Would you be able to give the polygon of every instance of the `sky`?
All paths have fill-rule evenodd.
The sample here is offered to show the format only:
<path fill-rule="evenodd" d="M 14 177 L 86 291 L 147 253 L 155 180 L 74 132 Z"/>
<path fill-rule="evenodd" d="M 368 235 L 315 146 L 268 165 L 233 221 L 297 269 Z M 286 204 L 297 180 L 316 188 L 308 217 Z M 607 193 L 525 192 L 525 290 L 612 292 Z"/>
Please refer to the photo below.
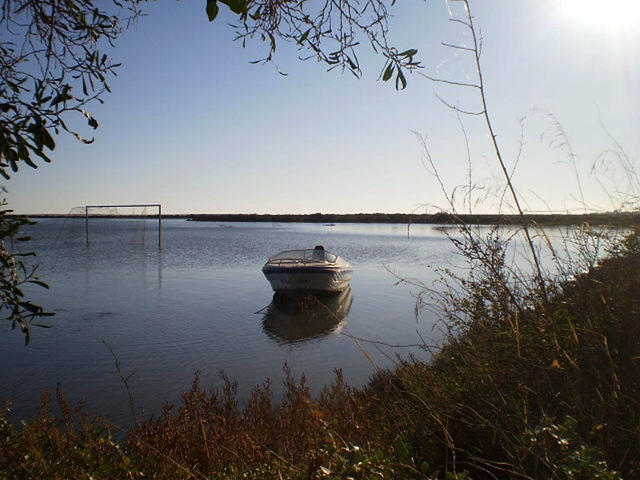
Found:
<path fill-rule="evenodd" d="M 468 31 L 452 19 L 460 18 L 460 3 L 441 0 L 400 0 L 391 8 L 390 39 L 401 50 L 417 47 L 423 73 L 409 75 L 407 90 L 399 91 L 378 79 L 385 62 L 364 45 L 359 53 L 364 73 L 360 79 L 311 60 L 301 62 L 296 45 L 278 45 L 276 66 L 250 64 L 264 55 L 266 46 L 258 40 L 244 47 L 234 40 L 224 5 L 216 22 L 207 21 L 204 0 L 160 1 L 148 4 L 145 16 L 122 36 L 113 55 L 122 65 L 103 104 L 87 108 L 100 123 L 93 144 L 85 145 L 68 135 L 57 136 L 53 163 L 22 169 L 4 185 L 9 208 L 21 214 L 70 213 L 85 205 L 160 203 L 164 213 L 397 213 L 451 211 L 451 200 L 457 211 L 510 212 L 514 203 L 504 194 L 504 182 L 482 117 L 459 115 L 444 102 L 464 110 L 478 110 L 481 101 L 475 90 L 429 80 L 427 76 L 459 82 L 475 80 L 475 66 L 467 53 L 442 44 L 469 45 Z M 608 211 L 620 208 L 630 195 L 640 193 L 628 186 L 630 165 L 638 166 L 640 145 L 640 8 L 633 0 L 471 0 L 473 19 L 482 36 L 482 65 L 488 108 L 503 156 L 524 209 L 529 212 Z M 624 148 L 626 164 L 610 152 Z"/>

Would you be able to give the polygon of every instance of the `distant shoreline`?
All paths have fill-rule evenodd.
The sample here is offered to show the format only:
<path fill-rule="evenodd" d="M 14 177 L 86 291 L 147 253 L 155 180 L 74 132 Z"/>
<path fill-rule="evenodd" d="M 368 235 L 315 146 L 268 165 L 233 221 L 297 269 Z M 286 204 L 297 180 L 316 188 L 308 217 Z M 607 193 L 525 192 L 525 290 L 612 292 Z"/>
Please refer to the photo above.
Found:
<path fill-rule="evenodd" d="M 161 218 L 172 219 L 184 219 L 188 221 L 205 222 L 253 222 L 276 223 L 319 223 L 326 224 L 349 223 L 361 223 L 368 224 L 379 223 L 402 224 L 446 224 L 453 225 L 458 224 L 495 225 L 577 225 L 588 224 L 594 226 L 635 226 L 640 225 L 640 213 L 635 212 L 615 213 L 561 214 L 526 214 L 522 216 L 505 214 L 463 214 L 457 215 L 442 212 L 433 214 L 399 214 L 373 213 L 351 214 L 325 214 L 321 213 L 305 214 L 163 214 Z M 29 215 L 28 218 L 85 218 L 83 215 L 47 214 Z M 143 216 L 137 215 L 93 215 L 90 217 L 111 218 L 157 218 L 156 214 Z"/>

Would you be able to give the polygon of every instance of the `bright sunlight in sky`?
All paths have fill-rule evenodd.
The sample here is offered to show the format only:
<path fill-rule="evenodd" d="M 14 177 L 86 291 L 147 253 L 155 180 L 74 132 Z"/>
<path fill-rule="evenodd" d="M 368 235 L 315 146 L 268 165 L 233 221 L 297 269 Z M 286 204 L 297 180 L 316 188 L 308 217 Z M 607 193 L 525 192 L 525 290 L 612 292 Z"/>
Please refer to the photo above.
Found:
<path fill-rule="evenodd" d="M 460 2 L 405 0 L 391 7 L 390 39 L 401 49 L 417 48 L 424 70 L 408 76 L 408 89 L 398 92 L 378 79 L 385 62 L 365 47 L 361 52 L 362 78 L 331 70 L 314 61 L 300 61 L 296 46 L 279 44 L 275 66 L 249 64 L 264 55 L 266 46 L 258 41 L 243 48 L 234 39 L 225 12 L 211 25 L 206 18 L 204 0 L 150 2 L 147 16 L 125 34 L 114 55 L 123 65 L 104 104 L 88 108 L 100 123 L 92 145 L 83 145 L 70 136 L 59 136 L 53 162 L 32 170 L 25 167 L 6 184 L 9 207 L 20 214 L 65 213 L 87 204 L 161 203 L 165 213 L 289 213 L 424 212 L 450 208 L 426 158 L 428 154 L 458 210 L 482 212 L 509 211 L 510 206 L 486 130 L 479 116 L 459 115 L 444 102 L 464 110 L 478 110 L 481 102 L 475 90 L 429 80 L 426 76 L 462 83 L 476 81 L 473 61 L 464 51 L 442 45 L 469 45 L 469 33 L 451 18 L 460 18 Z M 640 111 L 640 2 L 620 0 L 471 0 L 472 14 L 482 37 L 482 62 L 487 98 L 498 141 L 525 208 L 530 211 L 605 211 L 619 208 L 628 197 L 631 167 L 638 168 Z"/>
<path fill-rule="evenodd" d="M 582 23 L 585 28 L 594 28 L 616 32 L 623 30 L 637 29 L 640 21 L 640 3 L 636 0 L 562 0 L 557 2 L 559 7 L 567 17 L 567 21 L 576 21 Z"/>

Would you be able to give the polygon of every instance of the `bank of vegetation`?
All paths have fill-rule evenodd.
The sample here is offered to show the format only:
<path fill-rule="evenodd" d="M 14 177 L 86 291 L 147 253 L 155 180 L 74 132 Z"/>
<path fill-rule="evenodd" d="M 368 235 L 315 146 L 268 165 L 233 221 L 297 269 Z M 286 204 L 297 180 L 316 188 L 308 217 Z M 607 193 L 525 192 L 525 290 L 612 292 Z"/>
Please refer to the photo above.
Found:
<path fill-rule="evenodd" d="M 350 213 L 346 214 L 324 213 L 300 214 L 259 214 L 255 213 L 237 214 L 162 214 L 163 219 L 184 219 L 188 221 L 226 223 L 232 222 L 245 223 L 261 222 L 266 223 L 307 223 L 332 224 L 349 223 L 372 224 L 403 224 L 409 227 L 413 224 L 454 225 L 462 225 L 511 226 L 515 225 L 540 226 L 579 226 L 587 223 L 592 226 L 627 227 L 640 223 L 640 213 L 634 212 L 562 213 L 500 214 L 465 214 L 440 211 L 436 213 Z M 79 214 L 49 214 L 29 215 L 32 219 L 47 218 L 85 218 L 84 212 Z M 155 215 L 112 214 L 88 215 L 99 218 L 153 218 Z"/>
<path fill-rule="evenodd" d="M 337 371 L 334 382 L 313 399 L 303 379 L 286 373 L 283 398 L 273 398 L 269 381 L 255 388 L 249 399 L 239 401 L 233 380 L 225 378 L 223 388 L 212 390 L 201 386 L 197 377 L 178 403 L 122 432 L 103 418 L 92 416 L 67 404 L 62 393 L 43 395 L 42 409 L 18 426 L 3 419 L 0 425 L 0 478 L 29 478 L 288 479 L 611 479 L 640 477 L 640 244 L 637 234 L 630 234 L 610 247 L 607 260 L 588 260 L 589 265 L 581 274 L 546 278 L 544 284 L 523 281 L 507 260 L 507 245 L 496 230 L 479 244 L 464 243 L 469 261 L 479 261 L 469 275 L 460 278 L 453 272 L 443 272 L 444 287 L 428 294 L 439 310 L 448 339 L 428 362 L 408 357 L 391 370 L 378 371 L 364 388 L 351 388 Z"/>
<path fill-rule="evenodd" d="M 517 215 L 501 214 L 467 214 L 439 212 L 430 214 L 379 213 L 337 214 L 320 213 L 306 214 L 198 214 L 186 216 L 189 221 L 224 222 L 262 222 L 293 223 L 297 222 L 330 224 L 347 223 L 385 223 L 410 225 L 415 224 L 443 224 L 458 225 L 462 224 L 485 225 L 530 225 L 559 226 L 588 224 L 592 226 L 627 226 L 640 223 L 640 214 L 633 212 L 612 212 L 579 214 L 557 213 L 545 213 Z"/>

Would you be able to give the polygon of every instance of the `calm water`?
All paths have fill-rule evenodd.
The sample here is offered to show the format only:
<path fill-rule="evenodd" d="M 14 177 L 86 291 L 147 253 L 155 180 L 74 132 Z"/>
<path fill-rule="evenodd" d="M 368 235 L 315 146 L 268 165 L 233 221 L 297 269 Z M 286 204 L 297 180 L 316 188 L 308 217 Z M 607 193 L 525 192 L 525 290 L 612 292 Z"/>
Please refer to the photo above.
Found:
<path fill-rule="evenodd" d="M 430 226 L 412 226 L 410 239 L 405 225 L 228 224 L 200 223 L 177 220 L 164 220 L 162 250 L 157 247 L 157 226 L 153 220 L 91 220 L 91 244 L 85 242 L 84 220 L 45 219 L 31 229 L 30 248 L 38 252 L 39 276 L 50 284 L 51 290 L 33 290 L 37 302 L 56 312 L 49 329 L 33 328 L 31 344 L 25 348 L 21 334 L 2 321 L 0 339 L 0 398 L 12 398 L 15 418 L 37 410 L 42 389 L 59 385 L 72 402 L 86 400 L 89 410 L 106 415 L 117 423 L 126 424 L 131 420 L 127 395 L 108 345 L 119 359 L 124 375 L 134 374 L 129 381 L 137 411 L 157 412 L 166 401 L 175 401 L 200 371 L 203 385 L 220 385 L 219 371 L 223 371 L 238 382 L 241 397 L 269 377 L 277 387 L 285 362 L 297 376 L 304 373 L 315 392 L 332 380 L 334 368 L 342 368 L 348 382 L 356 386 L 364 384 L 375 370 L 368 356 L 379 366 L 390 366 L 398 354 L 428 355 L 417 346 L 421 336 L 437 342 L 438 334 L 428 313 L 416 320 L 412 288 L 397 284 L 392 272 L 430 282 L 433 276 L 428 266 L 444 266 L 453 260 L 452 247 L 446 237 Z M 269 256 L 286 249 L 309 248 L 319 243 L 350 261 L 355 267 L 351 290 L 322 308 L 311 309 L 310 316 L 301 317 L 285 307 L 269 308 L 273 294 L 260 269 Z M 357 343 L 353 337 L 369 341 Z"/>

